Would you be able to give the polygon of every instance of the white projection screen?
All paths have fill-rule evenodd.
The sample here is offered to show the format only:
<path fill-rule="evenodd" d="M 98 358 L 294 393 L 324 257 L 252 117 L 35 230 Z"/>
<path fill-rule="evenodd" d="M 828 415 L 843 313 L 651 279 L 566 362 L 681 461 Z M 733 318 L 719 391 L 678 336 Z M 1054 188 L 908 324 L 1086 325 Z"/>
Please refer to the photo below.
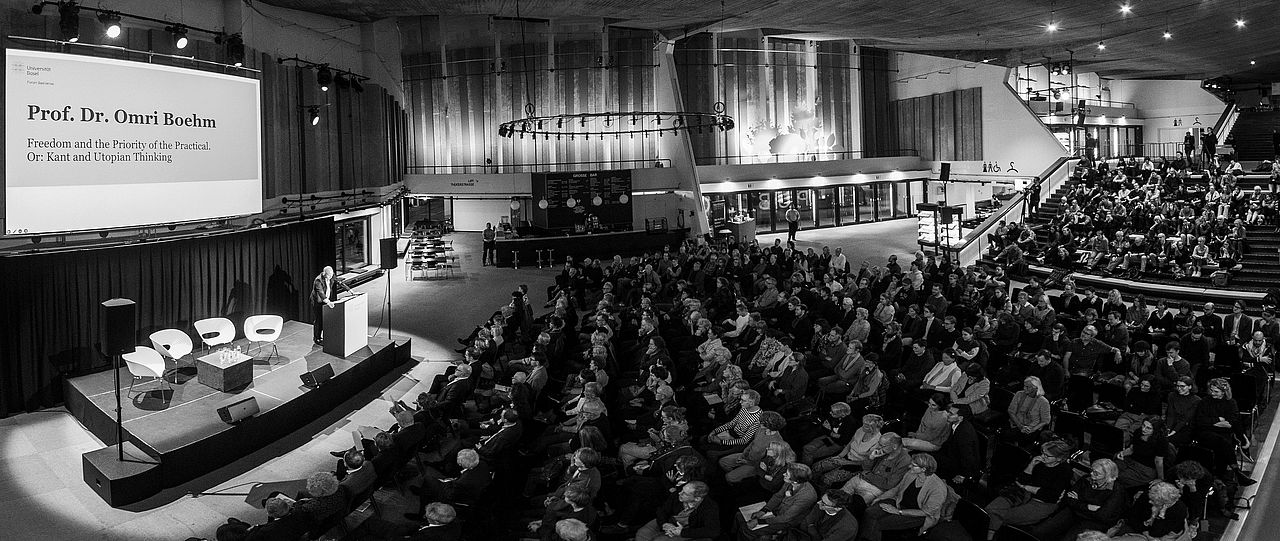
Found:
<path fill-rule="evenodd" d="M 5 84 L 5 130 L 4 234 L 27 235 L 175 223 L 252 214 L 262 212 L 262 163 L 260 85 L 256 79 L 130 61 L 8 48 Z"/>

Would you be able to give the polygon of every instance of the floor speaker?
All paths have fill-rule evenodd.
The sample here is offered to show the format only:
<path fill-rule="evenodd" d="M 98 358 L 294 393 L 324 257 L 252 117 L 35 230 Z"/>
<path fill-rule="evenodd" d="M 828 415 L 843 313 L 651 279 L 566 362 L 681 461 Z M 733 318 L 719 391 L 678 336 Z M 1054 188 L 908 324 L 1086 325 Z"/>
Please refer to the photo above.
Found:
<path fill-rule="evenodd" d="M 125 441 L 124 446 L 124 461 L 120 461 L 118 445 L 82 454 L 83 472 L 85 482 L 112 507 L 119 507 L 138 502 L 160 492 L 163 488 L 159 462 L 140 450 L 130 442 Z"/>
<path fill-rule="evenodd" d="M 217 413 L 223 422 L 230 424 L 255 415 L 261 411 L 255 397 L 250 396 L 217 409 Z"/>
<path fill-rule="evenodd" d="M 102 302 L 101 320 L 101 342 L 105 354 L 109 356 L 119 355 L 134 352 L 135 348 L 136 326 L 136 303 L 130 299 L 116 298 Z"/>
<path fill-rule="evenodd" d="M 307 372 L 300 376 L 304 386 L 311 388 L 315 388 L 330 379 L 334 377 L 335 373 L 330 363 L 327 363 L 322 366 L 314 370 Z"/>
<path fill-rule="evenodd" d="M 384 238 L 380 240 L 380 253 L 381 260 L 380 265 L 382 269 L 387 270 L 398 268 L 398 260 L 397 239 L 393 238 Z"/>

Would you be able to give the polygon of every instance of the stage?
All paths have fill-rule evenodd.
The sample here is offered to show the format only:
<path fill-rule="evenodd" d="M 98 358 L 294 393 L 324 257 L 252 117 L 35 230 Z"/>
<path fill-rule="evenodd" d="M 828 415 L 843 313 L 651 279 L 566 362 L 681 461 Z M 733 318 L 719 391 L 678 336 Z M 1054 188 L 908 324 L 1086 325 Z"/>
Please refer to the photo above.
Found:
<path fill-rule="evenodd" d="M 173 487 L 217 469 L 259 449 L 334 409 L 342 402 L 397 368 L 407 368 L 411 344 L 404 338 L 394 343 L 382 337 L 370 336 L 368 345 L 344 359 L 330 355 L 312 342 L 312 325 L 288 320 L 277 343 L 279 354 L 268 361 L 271 344 L 254 351 L 252 383 L 225 393 L 197 382 L 195 357 L 205 355 L 202 345 L 180 362 L 175 372 L 171 360 L 166 378 L 173 390 L 165 389 L 160 382 L 152 380 L 138 383 L 132 396 L 122 396 L 124 438 L 158 463 L 161 488 Z M 108 370 L 66 381 L 66 408 L 92 433 L 110 446 L 116 443 L 114 371 Z M 235 424 L 224 423 L 217 409 L 252 396 L 262 411 Z M 332 365 L 334 377 L 313 390 L 305 387 L 299 377 L 326 364 Z M 132 377 L 122 366 L 120 373 L 122 392 L 127 392 Z M 241 339 L 232 344 L 251 350 L 248 340 Z"/>

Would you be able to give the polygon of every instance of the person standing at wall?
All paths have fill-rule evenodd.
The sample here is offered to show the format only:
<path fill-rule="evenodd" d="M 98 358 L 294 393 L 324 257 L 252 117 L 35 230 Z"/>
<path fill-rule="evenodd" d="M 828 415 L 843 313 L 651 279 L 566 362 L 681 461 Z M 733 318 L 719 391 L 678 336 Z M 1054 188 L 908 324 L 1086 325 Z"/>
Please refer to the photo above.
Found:
<path fill-rule="evenodd" d="M 1187 130 L 1183 142 L 1185 155 L 1189 161 L 1194 161 L 1196 145 L 1196 138 L 1191 130 Z"/>
<path fill-rule="evenodd" d="M 496 230 L 491 222 L 487 222 L 483 234 L 482 266 L 486 266 L 491 263 L 496 266 Z"/>
<path fill-rule="evenodd" d="M 785 218 L 788 223 L 788 242 L 795 241 L 799 225 L 800 213 L 793 202 L 789 207 L 785 214 Z"/>
<path fill-rule="evenodd" d="M 1204 163 L 1206 167 L 1210 166 L 1216 153 L 1216 147 L 1218 140 L 1213 128 L 1211 127 L 1205 129 L 1204 133 L 1201 137 L 1201 145 L 1204 156 Z"/>

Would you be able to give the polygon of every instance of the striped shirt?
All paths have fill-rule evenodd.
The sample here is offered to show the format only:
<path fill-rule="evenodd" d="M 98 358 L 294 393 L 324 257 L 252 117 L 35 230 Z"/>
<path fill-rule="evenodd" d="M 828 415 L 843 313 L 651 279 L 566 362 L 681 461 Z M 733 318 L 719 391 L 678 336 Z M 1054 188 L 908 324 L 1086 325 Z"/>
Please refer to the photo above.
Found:
<path fill-rule="evenodd" d="M 760 426 L 760 416 L 763 411 L 762 408 L 757 407 L 754 411 L 748 411 L 741 407 L 733 420 L 717 428 L 713 433 L 719 433 L 726 432 L 732 438 L 724 443 L 727 445 L 734 445 L 745 444 L 753 438 L 756 431 Z"/>

